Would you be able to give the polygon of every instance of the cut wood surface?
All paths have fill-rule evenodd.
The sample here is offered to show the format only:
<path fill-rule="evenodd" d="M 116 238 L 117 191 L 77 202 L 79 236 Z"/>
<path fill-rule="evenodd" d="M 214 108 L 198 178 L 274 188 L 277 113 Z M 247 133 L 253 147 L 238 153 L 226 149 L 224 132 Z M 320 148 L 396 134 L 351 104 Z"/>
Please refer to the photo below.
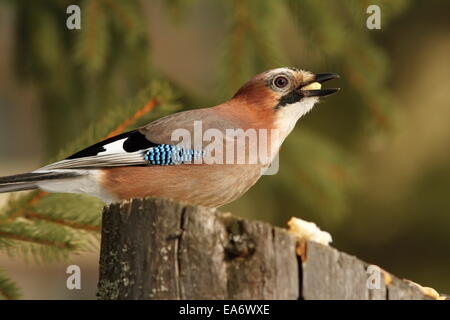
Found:
<path fill-rule="evenodd" d="M 430 299 L 417 287 L 359 259 L 330 247 L 311 242 L 303 242 L 297 251 L 297 239 L 286 230 L 258 221 L 250 221 L 212 209 L 188 205 L 170 200 L 147 198 L 121 202 L 105 207 L 103 215 L 98 292 L 99 299 L 370 299 L 378 300 L 411 299 Z"/>

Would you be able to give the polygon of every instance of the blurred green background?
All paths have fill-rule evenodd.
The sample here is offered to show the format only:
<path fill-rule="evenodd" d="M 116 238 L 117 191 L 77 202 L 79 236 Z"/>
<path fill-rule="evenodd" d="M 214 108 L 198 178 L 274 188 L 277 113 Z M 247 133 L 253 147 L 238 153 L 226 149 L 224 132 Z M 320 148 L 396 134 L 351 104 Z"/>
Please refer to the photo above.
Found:
<path fill-rule="evenodd" d="M 193 0 L 140 1 L 100 0 L 76 1 L 55 0 L 27 1 L 0 0 L 0 174 L 6 175 L 34 169 L 56 157 L 65 155 L 63 149 L 74 141 L 92 123 L 105 116 L 112 107 L 134 99 L 151 82 L 169 83 L 176 98 L 174 103 L 158 106 L 143 122 L 174 110 L 215 105 L 227 99 L 247 80 L 259 72 L 282 66 L 293 66 L 317 72 L 336 72 L 342 76 L 333 85 L 342 87 L 340 93 L 326 99 L 301 121 L 283 146 L 280 156 L 280 170 L 277 175 L 264 177 L 244 197 L 222 209 L 253 219 L 257 219 L 283 226 L 292 215 L 313 221 L 332 234 L 335 247 L 378 265 L 395 274 L 444 292 L 450 292 L 450 121 L 450 36 L 450 1 L 369 1 L 253 0 L 219 1 Z M 98 251 L 93 253 L 72 257 L 70 261 L 82 267 L 84 277 L 82 291 L 68 291 L 65 287 L 65 261 L 36 265 L 1 254 L 0 265 L 22 288 L 24 298 L 95 298 Z M 81 8 L 82 30 L 66 29 L 66 7 L 77 3 Z M 381 30 L 368 30 L 366 9 L 372 3 L 381 7 Z"/>

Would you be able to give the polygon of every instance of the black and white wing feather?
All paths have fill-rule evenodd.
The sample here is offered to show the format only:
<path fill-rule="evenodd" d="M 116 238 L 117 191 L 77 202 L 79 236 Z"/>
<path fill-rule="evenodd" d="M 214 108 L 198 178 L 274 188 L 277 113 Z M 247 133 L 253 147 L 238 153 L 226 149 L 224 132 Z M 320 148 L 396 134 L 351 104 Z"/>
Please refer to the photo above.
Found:
<path fill-rule="evenodd" d="M 144 157 L 146 152 L 151 148 L 158 145 L 148 140 L 137 130 L 118 135 L 95 144 L 72 155 L 63 160 L 50 164 L 35 171 L 46 171 L 60 169 L 88 169 L 125 166 L 147 165 L 148 161 Z"/>

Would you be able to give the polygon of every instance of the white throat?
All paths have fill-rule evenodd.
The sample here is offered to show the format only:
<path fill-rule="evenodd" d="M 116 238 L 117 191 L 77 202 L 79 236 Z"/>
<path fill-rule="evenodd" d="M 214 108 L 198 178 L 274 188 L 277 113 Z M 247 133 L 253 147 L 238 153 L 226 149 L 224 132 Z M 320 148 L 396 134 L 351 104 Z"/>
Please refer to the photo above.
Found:
<path fill-rule="evenodd" d="M 276 111 L 276 115 L 275 126 L 279 129 L 281 141 L 279 142 L 283 142 L 286 137 L 288 136 L 295 126 L 297 122 L 300 118 L 311 110 L 318 101 L 318 97 L 307 97 L 309 98 L 304 98 L 299 102 L 283 106 Z"/>

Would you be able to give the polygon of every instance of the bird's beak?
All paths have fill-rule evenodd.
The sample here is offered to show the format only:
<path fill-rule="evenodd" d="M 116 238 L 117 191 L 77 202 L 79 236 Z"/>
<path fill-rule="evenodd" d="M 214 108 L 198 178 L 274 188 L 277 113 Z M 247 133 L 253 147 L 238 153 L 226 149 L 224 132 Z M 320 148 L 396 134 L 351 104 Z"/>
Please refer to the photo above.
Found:
<path fill-rule="evenodd" d="M 307 83 L 302 85 L 299 89 L 302 95 L 306 97 L 321 97 L 330 95 L 340 90 L 340 88 L 336 88 L 322 89 L 322 83 L 332 79 L 339 78 L 339 75 L 334 73 L 318 73 L 320 74 L 315 74 L 313 80 Z"/>

